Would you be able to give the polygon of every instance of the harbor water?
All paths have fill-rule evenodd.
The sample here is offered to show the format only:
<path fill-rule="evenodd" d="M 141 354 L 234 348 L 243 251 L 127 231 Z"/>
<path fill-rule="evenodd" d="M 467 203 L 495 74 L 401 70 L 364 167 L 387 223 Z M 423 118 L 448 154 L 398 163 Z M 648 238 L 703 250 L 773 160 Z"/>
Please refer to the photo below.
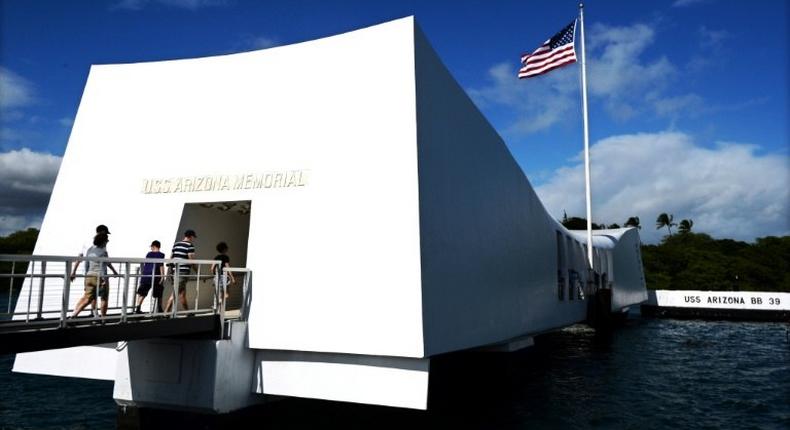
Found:
<path fill-rule="evenodd" d="M 431 364 L 429 412 L 334 402 L 287 398 L 222 417 L 149 410 L 118 410 L 112 398 L 112 382 L 10 373 L 14 356 L 0 356 L 0 429 L 11 429 L 200 428 L 403 428 L 407 427 L 497 429 L 594 428 L 609 429 L 790 429 L 790 341 L 787 323 L 766 323 L 653 319 L 636 314 L 611 333 L 600 333 L 581 324 L 537 337 L 534 347 L 514 353 L 467 352 L 437 357 Z"/>

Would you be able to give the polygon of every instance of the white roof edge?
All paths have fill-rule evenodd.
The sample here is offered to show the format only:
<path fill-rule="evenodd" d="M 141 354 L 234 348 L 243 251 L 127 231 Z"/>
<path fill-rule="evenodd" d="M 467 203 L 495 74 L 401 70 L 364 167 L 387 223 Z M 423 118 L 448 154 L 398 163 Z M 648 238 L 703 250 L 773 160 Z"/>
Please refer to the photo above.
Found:
<path fill-rule="evenodd" d="M 615 229 L 593 230 L 593 247 L 613 248 L 621 240 L 623 236 L 627 234 L 632 230 L 637 229 L 634 227 L 625 227 L 623 228 Z M 587 230 L 566 230 L 569 235 L 582 243 L 586 244 L 587 238 Z"/>

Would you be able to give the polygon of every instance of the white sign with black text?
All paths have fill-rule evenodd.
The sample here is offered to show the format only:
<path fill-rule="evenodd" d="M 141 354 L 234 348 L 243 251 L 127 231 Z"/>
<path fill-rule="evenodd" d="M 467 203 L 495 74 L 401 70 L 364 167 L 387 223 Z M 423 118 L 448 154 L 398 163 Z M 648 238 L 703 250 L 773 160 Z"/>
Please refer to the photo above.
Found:
<path fill-rule="evenodd" d="M 761 310 L 790 310 L 790 293 L 778 292 L 727 292 L 684 290 L 657 290 L 649 292 L 648 304 L 665 307 L 708 308 Z"/>

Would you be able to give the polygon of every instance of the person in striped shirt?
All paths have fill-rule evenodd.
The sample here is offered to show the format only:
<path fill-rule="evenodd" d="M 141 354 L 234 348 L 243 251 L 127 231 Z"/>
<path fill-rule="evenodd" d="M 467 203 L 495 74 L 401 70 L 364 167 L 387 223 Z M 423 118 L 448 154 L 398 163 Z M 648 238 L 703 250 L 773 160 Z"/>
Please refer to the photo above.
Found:
<path fill-rule="evenodd" d="M 180 241 L 175 243 L 172 249 L 171 258 L 176 259 L 186 259 L 184 260 L 194 259 L 195 252 L 194 241 L 197 237 L 194 230 L 189 229 L 184 232 L 184 238 Z M 174 269 L 178 271 L 178 288 L 179 310 L 188 310 L 186 296 L 186 284 L 193 265 L 181 263 Z M 171 295 L 166 306 L 165 313 L 169 312 L 175 297 Z"/>

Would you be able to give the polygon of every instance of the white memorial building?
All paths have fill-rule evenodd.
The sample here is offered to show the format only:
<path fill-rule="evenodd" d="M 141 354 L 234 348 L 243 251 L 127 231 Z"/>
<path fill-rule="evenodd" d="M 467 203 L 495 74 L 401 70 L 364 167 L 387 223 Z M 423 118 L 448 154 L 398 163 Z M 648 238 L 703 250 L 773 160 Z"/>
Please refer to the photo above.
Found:
<path fill-rule="evenodd" d="M 100 223 L 111 227 L 110 257 L 142 257 L 153 239 L 161 240 L 165 254 L 187 228 L 197 231 L 197 259 L 213 259 L 217 241 L 227 241 L 232 266 L 249 268 L 253 274 L 248 321 L 234 328 L 230 339 L 207 341 L 156 339 L 129 342 L 128 347 L 89 346 L 18 354 L 14 371 L 115 381 L 114 396 L 119 404 L 226 412 L 259 402 L 269 394 L 427 409 L 431 357 L 451 352 L 517 342 L 539 333 L 585 321 L 589 303 L 584 233 L 571 233 L 550 216 L 503 141 L 444 66 L 411 16 L 357 31 L 298 44 L 223 56 L 130 64 L 95 65 L 91 69 L 35 250 L 39 255 L 74 255 Z M 637 229 L 595 232 L 595 269 L 612 292 L 612 313 L 646 300 Z M 81 288 L 73 288 L 71 304 L 82 295 Z"/>

